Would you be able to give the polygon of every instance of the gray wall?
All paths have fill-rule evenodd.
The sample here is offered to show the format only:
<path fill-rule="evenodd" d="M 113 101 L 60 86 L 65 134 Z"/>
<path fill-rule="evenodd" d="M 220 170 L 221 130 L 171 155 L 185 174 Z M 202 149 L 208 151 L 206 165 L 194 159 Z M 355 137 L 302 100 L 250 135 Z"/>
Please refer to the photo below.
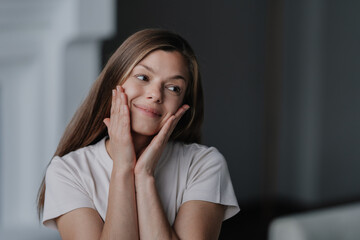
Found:
<path fill-rule="evenodd" d="M 285 4 L 284 19 L 284 39 L 282 109 L 281 126 L 279 150 L 281 154 L 278 161 L 278 194 L 309 205 L 316 205 L 346 202 L 360 199 L 360 177 L 358 173 L 360 168 L 360 150 L 358 146 L 360 142 L 360 49 L 359 44 L 360 40 L 359 15 L 360 5 L 359 1 L 314 0 L 308 0 L 299 2 L 292 1 Z"/>
<path fill-rule="evenodd" d="M 321 164 L 324 169 L 321 173 L 320 191 L 323 199 L 353 198 L 360 197 L 360 95 L 360 17 L 359 13 L 360 9 L 360 1 L 345 1 L 340 4 L 340 1 L 330 0 L 326 6 L 327 12 L 323 44 L 324 72 L 322 94 L 323 98 L 322 107 L 322 120 L 323 124 L 322 129 Z"/>

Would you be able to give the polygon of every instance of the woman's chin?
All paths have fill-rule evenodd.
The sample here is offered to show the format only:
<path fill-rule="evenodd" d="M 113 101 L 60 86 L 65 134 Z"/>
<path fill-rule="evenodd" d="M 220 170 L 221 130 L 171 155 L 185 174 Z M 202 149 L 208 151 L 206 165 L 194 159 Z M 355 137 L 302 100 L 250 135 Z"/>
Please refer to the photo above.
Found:
<path fill-rule="evenodd" d="M 144 136 L 151 137 L 155 135 L 159 132 L 159 129 L 157 128 L 150 127 L 152 128 L 146 127 L 143 127 L 139 128 L 134 128 L 133 127 L 132 132 L 138 135 L 140 135 Z"/>

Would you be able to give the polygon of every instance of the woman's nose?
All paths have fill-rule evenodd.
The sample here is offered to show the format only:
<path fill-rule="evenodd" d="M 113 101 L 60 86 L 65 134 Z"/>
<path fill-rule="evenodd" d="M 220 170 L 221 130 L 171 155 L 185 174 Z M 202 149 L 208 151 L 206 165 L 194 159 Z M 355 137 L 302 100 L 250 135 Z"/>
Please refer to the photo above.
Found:
<path fill-rule="evenodd" d="M 153 85 L 154 86 L 149 86 L 147 93 L 147 99 L 151 100 L 155 102 L 160 103 L 162 102 L 162 95 L 161 86 Z"/>

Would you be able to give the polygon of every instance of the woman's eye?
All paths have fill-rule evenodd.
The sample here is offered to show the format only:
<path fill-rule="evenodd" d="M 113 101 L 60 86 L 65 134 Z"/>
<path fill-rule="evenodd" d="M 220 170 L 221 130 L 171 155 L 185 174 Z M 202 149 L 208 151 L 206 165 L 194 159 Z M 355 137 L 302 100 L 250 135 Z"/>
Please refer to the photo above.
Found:
<path fill-rule="evenodd" d="M 149 78 L 145 75 L 137 75 L 136 78 L 140 79 L 138 80 L 147 81 L 148 79 Z"/>
<path fill-rule="evenodd" d="M 171 91 L 175 92 L 176 93 L 180 93 L 181 91 L 180 87 L 176 86 L 170 86 L 167 88 Z"/>

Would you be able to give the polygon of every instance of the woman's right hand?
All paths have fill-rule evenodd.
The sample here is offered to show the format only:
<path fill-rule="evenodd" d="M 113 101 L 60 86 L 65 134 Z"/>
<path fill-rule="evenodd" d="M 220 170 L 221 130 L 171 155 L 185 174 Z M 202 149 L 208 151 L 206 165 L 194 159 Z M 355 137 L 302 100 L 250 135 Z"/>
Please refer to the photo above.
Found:
<path fill-rule="evenodd" d="M 123 88 L 121 86 L 117 86 L 116 89 L 112 90 L 112 102 L 111 107 L 110 118 L 105 118 L 104 122 L 108 129 L 109 139 L 106 143 L 106 148 L 109 154 L 113 161 L 113 168 L 120 168 L 126 170 L 133 170 L 135 166 L 136 162 L 136 156 L 131 135 L 130 114 L 126 95 Z"/>

